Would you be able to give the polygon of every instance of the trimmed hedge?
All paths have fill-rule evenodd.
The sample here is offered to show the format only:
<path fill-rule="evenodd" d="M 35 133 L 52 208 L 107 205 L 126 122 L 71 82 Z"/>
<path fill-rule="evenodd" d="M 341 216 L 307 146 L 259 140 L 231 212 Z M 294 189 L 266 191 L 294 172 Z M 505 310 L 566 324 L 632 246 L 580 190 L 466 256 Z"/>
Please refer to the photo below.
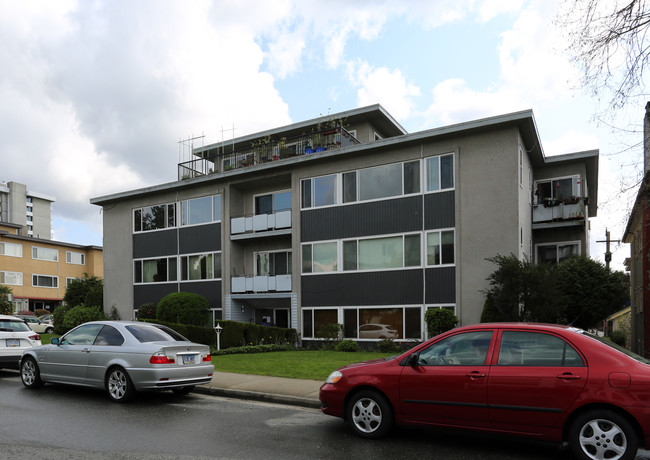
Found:
<path fill-rule="evenodd" d="M 220 349 L 226 349 L 234 347 L 252 346 L 264 344 L 288 344 L 293 345 L 297 340 L 297 331 L 293 329 L 263 326 L 250 323 L 244 323 L 224 320 L 218 322 L 223 329 L 220 335 Z M 194 342 L 209 345 L 216 347 L 216 334 L 213 328 L 172 323 L 158 320 L 143 320 L 146 321 L 164 325 L 169 327 Z"/>
<path fill-rule="evenodd" d="M 211 355 L 215 356 L 235 354 L 241 354 L 258 353 L 269 352 L 290 351 L 294 351 L 297 349 L 292 345 L 286 344 L 288 345 L 259 345 L 255 346 L 233 347 L 225 349 L 219 350 L 212 350 Z"/>

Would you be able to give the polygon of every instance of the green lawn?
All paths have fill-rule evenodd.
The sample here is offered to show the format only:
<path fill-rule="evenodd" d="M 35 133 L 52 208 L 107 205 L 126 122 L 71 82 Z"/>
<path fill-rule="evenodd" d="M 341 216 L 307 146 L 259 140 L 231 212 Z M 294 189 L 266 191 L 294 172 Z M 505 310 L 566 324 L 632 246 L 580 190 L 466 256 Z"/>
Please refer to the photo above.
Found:
<path fill-rule="evenodd" d="M 260 375 L 318 380 L 324 381 L 332 371 L 344 365 L 372 359 L 388 357 L 394 355 L 389 353 L 367 352 L 304 351 L 277 352 L 212 356 L 212 360 L 216 371 Z"/>

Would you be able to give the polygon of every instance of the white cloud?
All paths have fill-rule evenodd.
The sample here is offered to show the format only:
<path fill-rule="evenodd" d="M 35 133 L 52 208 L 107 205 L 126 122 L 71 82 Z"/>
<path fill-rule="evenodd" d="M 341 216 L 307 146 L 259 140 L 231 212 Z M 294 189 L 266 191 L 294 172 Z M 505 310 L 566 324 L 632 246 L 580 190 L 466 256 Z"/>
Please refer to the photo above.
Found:
<path fill-rule="evenodd" d="M 414 103 L 413 99 L 421 94 L 419 88 L 413 84 L 408 82 L 399 69 L 390 70 L 384 67 L 375 68 L 364 62 L 357 62 L 348 66 L 348 76 L 355 86 L 360 87 L 357 91 L 359 107 L 379 103 L 398 119 L 408 118 L 413 110 Z"/>
<path fill-rule="evenodd" d="M 552 140 L 543 141 L 543 147 L 545 155 L 548 156 L 571 153 L 595 149 L 599 149 L 599 140 L 597 136 L 591 133 L 580 132 L 572 129 L 569 129 L 559 138 Z"/>

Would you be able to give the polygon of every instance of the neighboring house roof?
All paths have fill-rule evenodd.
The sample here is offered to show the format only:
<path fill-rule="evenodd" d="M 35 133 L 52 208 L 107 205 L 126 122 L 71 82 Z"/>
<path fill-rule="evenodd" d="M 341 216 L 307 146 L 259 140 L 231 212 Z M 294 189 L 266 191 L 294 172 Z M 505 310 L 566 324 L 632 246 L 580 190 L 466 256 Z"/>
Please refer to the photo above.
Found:
<path fill-rule="evenodd" d="M 642 210 L 644 205 L 644 199 L 650 190 L 650 171 L 647 171 L 639 187 L 639 190 L 632 209 L 629 214 L 628 222 L 622 238 L 623 242 L 627 243 L 631 243 L 634 237 L 634 229 L 632 228 L 636 214 Z"/>

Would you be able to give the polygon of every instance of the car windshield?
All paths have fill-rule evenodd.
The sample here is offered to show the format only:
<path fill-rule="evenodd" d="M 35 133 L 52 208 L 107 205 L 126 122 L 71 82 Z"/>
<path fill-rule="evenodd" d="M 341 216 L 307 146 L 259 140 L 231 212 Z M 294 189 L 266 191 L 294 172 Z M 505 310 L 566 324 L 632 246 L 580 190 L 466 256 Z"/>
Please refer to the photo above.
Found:
<path fill-rule="evenodd" d="M 130 325 L 125 327 L 140 343 L 164 341 L 188 341 L 187 339 L 176 332 L 164 326 L 150 325 Z"/>
<path fill-rule="evenodd" d="M 17 320 L 0 319 L 0 331 L 31 331 L 31 330 L 24 321 Z"/>
<path fill-rule="evenodd" d="M 612 348 L 613 348 L 638 361 L 645 364 L 650 364 L 650 360 L 647 359 L 623 347 L 616 344 L 610 340 L 584 331 L 580 331 L 582 334 L 592 338 Z"/>

